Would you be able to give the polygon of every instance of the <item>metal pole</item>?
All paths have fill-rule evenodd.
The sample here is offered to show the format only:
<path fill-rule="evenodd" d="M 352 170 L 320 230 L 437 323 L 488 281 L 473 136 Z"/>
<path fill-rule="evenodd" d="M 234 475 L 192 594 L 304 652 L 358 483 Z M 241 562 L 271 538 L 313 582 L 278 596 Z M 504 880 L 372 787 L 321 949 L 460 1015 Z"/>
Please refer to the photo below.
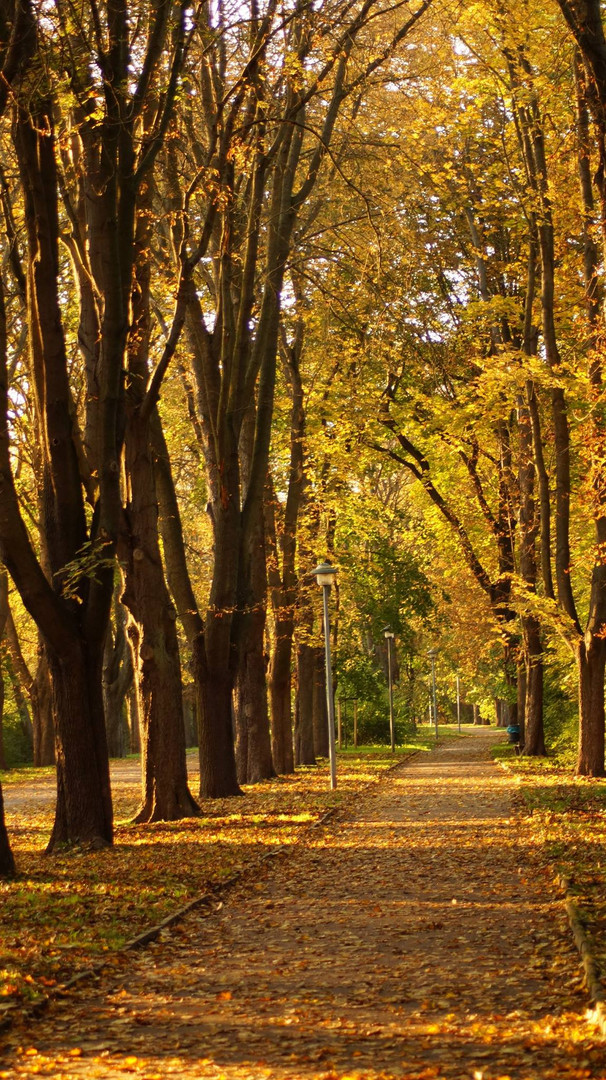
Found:
<path fill-rule="evenodd" d="M 435 730 L 436 740 L 438 737 L 438 714 L 437 709 L 436 688 L 435 665 L 435 657 L 431 656 L 432 674 L 432 681 L 433 703 Z"/>
<path fill-rule="evenodd" d="M 461 727 L 460 704 L 460 679 L 458 673 L 456 677 L 457 699 L 457 714 L 458 732 L 461 733 Z"/>
<path fill-rule="evenodd" d="M 389 694 L 390 737 L 391 743 L 391 752 L 395 753 L 395 736 L 394 721 L 393 696 L 392 654 L 391 648 L 392 642 L 392 637 L 387 637 L 388 649 L 388 672 Z"/>
<path fill-rule="evenodd" d="M 336 760 L 334 703 L 331 662 L 330 639 L 329 608 L 328 603 L 329 585 L 323 585 L 323 599 L 325 646 L 326 685 L 328 720 L 328 738 L 329 748 L 330 782 L 331 789 L 337 789 Z"/>

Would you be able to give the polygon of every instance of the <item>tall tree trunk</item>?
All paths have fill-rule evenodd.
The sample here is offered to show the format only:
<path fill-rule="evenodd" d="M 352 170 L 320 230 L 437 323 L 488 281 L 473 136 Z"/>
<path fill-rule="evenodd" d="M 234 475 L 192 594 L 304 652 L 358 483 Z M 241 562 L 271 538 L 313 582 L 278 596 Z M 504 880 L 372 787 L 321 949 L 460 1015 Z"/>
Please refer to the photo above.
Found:
<path fill-rule="evenodd" d="M 291 395 L 289 483 L 278 542 L 276 519 L 278 508 L 273 482 L 267 484 L 266 513 L 269 552 L 268 570 L 274 619 L 273 647 L 269 675 L 272 724 L 272 749 L 277 770 L 281 773 L 293 772 L 295 763 L 313 764 L 312 700 L 310 696 L 313 679 L 308 686 L 297 685 L 307 701 L 297 703 L 295 715 L 295 752 L 293 758 L 292 691 L 292 659 L 296 604 L 298 589 L 296 562 L 298 521 L 305 487 L 304 461 L 305 418 L 303 389 L 300 371 L 304 334 L 304 322 L 301 314 L 297 320 L 293 344 L 288 343 L 283 333 L 281 345 L 284 369 Z M 302 291 L 297 278 L 293 275 L 295 294 L 302 310 Z"/>
<path fill-rule="evenodd" d="M 328 733 L 328 719 L 326 685 L 325 653 L 323 646 L 313 648 L 315 659 L 314 667 L 313 694 L 313 731 L 314 751 L 316 756 L 327 757 L 329 752 Z"/>
<path fill-rule="evenodd" d="M 300 765 L 316 765 L 314 739 L 314 693 L 315 667 L 316 661 L 314 648 L 308 644 L 301 642 L 297 648 L 297 673 L 294 741 L 295 745 L 295 764 Z"/>
<path fill-rule="evenodd" d="M 536 593 L 538 572 L 536 546 L 539 523 L 537 519 L 534 482 L 539 471 L 539 494 L 541 498 L 540 472 L 535 465 L 535 442 L 531 404 L 534 398 L 536 404 L 534 384 L 528 380 L 525 397 L 519 394 L 517 412 L 519 440 L 519 466 L 518 470 L 520 549 L 520 572 L 531 601 Z M 546 753 L 543 720 L 543 654 L 540 621 L 536 615 L 526 612 L 521 615 L 524 665 L 524 703 L 523 726 L 520 722 L 521 743 L 525 756 L 542 756 Z M 529 244 L 523 339 L 523 352 L 530 358 L 536 355 L 538 333 L 533 322 L 533 306 L 536 289 L 536 239 L 533 234 Z M 545 586 L 548 592 L 551 579 L 550 573 L 549 532 L 546 538 L 541 538 L 542 546 L 547 543 L 547 553 L 542 554 L 544 569 L 550 574 Z M 541 445 L 539 461 L 543 460 Z M 549 513 L 549 500 L 545 512 Z"/>
<path fill-rule="evenodd" d="M 247 527 L 243 534 L 239 561 L 238 600 L 233 625 L 233 631 L 237 652 L 234 698 L 236 733 L 236 758 L 239 782 L 254 783 L 275 776 L 270 734 L 266 671 L 265 641 L 267 586 L 264 507 L 262 498 L 250 506 L 246 515 Z M 255 439 L 256 409 L 249 408 L 240 432 L 240 455 L 243 496 L 245 501 L 250 481 Z"/>
<path fill-rule="evenodd" d="M 181 674 L 175 610 L 168 593 L 161 558 L 158 534 L 158 515 L 149 427 L 149 423 L 132 410 L 129 416 L 125 442 L 125 453 L 128 482 L 127 517 L 129 525 L 123 602 L 129 610 L 138 630 L 138 648 L 135 661 L 142 703 L 141 725 L 143 800 L 136 821 L 174 820 L 199 814 L 199 808 L 188 789 L 183 715 Z"/>
<path fill-rule="evenodd" d="M 134 282 L 132 301 L 133 330 L 127 350 L 129 379 L 126 396 L 125 467 L 127 490 L 125 517 L 125 584 L 122 599 L 137 626 L 138 648 L 134 658 L 134 672 L 140 691 L 143 801 L 135 819 L 140 822 L 176 819 L 198 815 L 199 809 L 188 788 L 180 658 L 176 625 L 177 613 L 171 600 L 165 578 L 161 551 L 152 430 L 156 402 L 149 399 L 147 389 L 150 380 L 149 351 L 151 336 L 151 261 L 153 206 L 153 183 L 147 180 L 141 185 L 135 239 Z"/>
<path fill-rule="evenodd" d="M 20 516 L 12 479 L 6 418 L 6 370 L 3 375 L 3 484 L 2 555 L 25 603 L 41 629 L 47 648 L 57 740 L 57 808 L 49 849 L 64 843 L 78 843 L 95 847 L 112 842 L 112 809 L 101 691 L 101 660 L 111 586 L 111 570 L 99 564 L 98 579 L 77 575 L 71 587 L 77 595 L 65 598 L 66 568 L 75 564 L 88 538 L 78 460 L 75 447 L 68 369 L 58 290 L 58 218 L 55 143 L 52 129 L 53 103 L 31 87 L 27 105 L 16 112 L 13 134 L 23 188 L 29 252 L 27 298 L 32 373 L 44 442 L 44 474 L 42 508 L 43 537 L 53 584 L 51 588 L 36 560 Z M 98 535 L 91 541 L 91 551 L 105 553 L 106 539 Z"/>
<path fill-rule="evenodd" d="M 52 701 L 52 692 L 46 646 L 40 637 L 36 673 L 31 688 L 34 765 L 38 767 L 54 765 L 56 761 L 55 746 L 55 728 Z"/>
<path fill-rule="evenodd" d="M 577 663 L 579 679 L 579 711 L 582 722 L 580 726 L 579 738 L 578 773 L 587 776 L 604 776 L 605 733 L 604 683 L 606 659 L 606 642 L 604 638 L 588 634 L 579 644 L 577 652 Z"/>
<path fill-rule="evenodd" d="M 293 773 L 296 758 L 293 754 L 293 733 L 291 697 L 292 689 L 292 657 L 293 617 L 279 618 L 275 621 L 273 649 L 270 668 L 270 686 L 272 729 L 272 752 L 277 772 L 282 775 Z M 299 716 L 298 727 L 299 744 L 306 727 L 304 723 L 301 727 L 301 716 Z M 309 756 L 307 751 L 299 749 L 299 753 Z"/>
<path fill-rule="evenodd" d="M 236 663 L 232 635 L 233 614 L 236 603 L 237 577 L 241 536 L 238 505 L 233 493 L 240 489 L 232 474 L 238 475 L 237 450 L 232 442 L 232 451 L 226 455 L 231 467 L 223 472 L 218 498 L 212 501 L 211 506 L 214 528 L 214 557 L 213 576 L 205 625 L 204 639 L 200 641 L 194 654 L 194 671 L 201 685 L 199 721 L 200 798 L 209 798 L 240 795 L 235 759 L 232 702 Z"/>
<path fill-rule="evenodd" d="M 53 713 L 57 721 L 57 805 L 55 821 L 48 847 L 49 852 L 62 843 L 78 843 L 84 847 L 100 848 L 112 840 L 112 808 L 101 682 L 102 656 L 96 649 L 89 658 L 80 642 L 74 642 L 72 654 L 66 653 L 60 657 L 51 649 L 48 653 Z M 97 798 L 91 798 L 91 792 L 98 792 Z"/>
<path fill-rule="evenodd" d="M 1 784 L 0 786 L 0 878 L 9 878 L 15 875 L 15 864 L 13 855 L 11 849 L 5 822 L 4 805 Z"/>
<path fill-rule="evenodd" d="M 129 727 L 130 747 L 131 753 L 141 753 L 141 739 L 143 710 L 141 694 L 140 680 L 133 678 L 131 689 L 129 696 Z M 140 632 L 137 624 L 130 616 L 126 625 L 126 633 L 131 656 L 131 665 L 133 669 L 133 677 L 137 662 L 137 658 L 139 654 L 140 638 Z"/>
<path fill-rule="evenodd" d="M 236 756 L 239 782 L 254 783 L 275 776 L 270 737 L 266 674 L 265 637 L 266 614 L 264 597 L 266 590 L 265 552 L 263 538 L 263 508 L 259 505 L 256 509 L 257 529 L 248 531 L 247 548 L 240 561 L 242 574 L 238 608 L 235 620 L 235 631 L 238 653 L 234 699 L 236 718 Z M 243 736 L 243 745 L 239 744 L 238 733 Z"/>
<path fill-rule="evenodd" d="M 103 690 L 105 719 L 109 753 L 111 757 L 124 757 L 127 752 L 127 742 L 128 734 L 125 703 L 133 678 L 132 654 L 126 634 L 127 613 L 121 603 L 115 603 L 114 608 L 115 627 L 108 629 L 104 653 L 103 670 Z"/>
<path fill-rule="evenodd" d="M 525 616 L 522 621 L 525 646 L 526 674 L 526 691 L 525 728 L 523 747 L 526 756 L 542 756 L 546 755 L 543 720 L 543 647 L 539 620 L 531 616 Z"/>
<path fill-rule="evenodd" d="M 7 770 L 7 765 L 4 742 L 4 722 L 5 688 L 4 673 L 0 667 L 0 770 Z"/>
<path fill-rule="evenodd" d="M 215 737 L 215 715 L 212 697 L 214 687 L 210 685 L 206 651 L 207 641 L 204 625 L 192 585 L 187 564 L 182 524 L 170 463 L 170 458 L 158 410 L 154 409 L 151 420 L 155 483 L 159 509 L 159 523 L 165 555 L 168 584 L 191 651 L 191 670 L 194 682 L 195 702 L 200 768 L 200 782 L 199 793 L 201 798 L 217 796 L 223 793 L 235 794 L 239 792 L 236 776 L 231 719 L 225 740 Z M 226 754 L 228 777 L 220 775 L 222 764 L 214 757 Z M 231 703 L 231 685 L 228 697 Z"/>

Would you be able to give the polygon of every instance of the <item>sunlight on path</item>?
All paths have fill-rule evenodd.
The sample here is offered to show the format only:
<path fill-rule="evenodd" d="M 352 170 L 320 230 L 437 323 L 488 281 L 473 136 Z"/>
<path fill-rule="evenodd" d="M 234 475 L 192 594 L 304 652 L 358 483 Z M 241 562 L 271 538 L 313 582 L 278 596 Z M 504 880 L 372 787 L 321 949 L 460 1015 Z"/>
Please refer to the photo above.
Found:
<path fill-rule="evenodd" d="M 352 812 L 323 829 L 309 831 L 309 843 L 278 859 L 229 897 L 221 914 L 208 920 L 192 916 L 160 943 L 128 959 L 128 970 L 117 980 L 86 988 L 52 1010 L 26 1034 L 20 1032 L 21 1053 L 13 1052 L 0 1076 L 101 1077 L 137 1076 L 155 1080 L 174 1075 L 193 1080 L 391 1080 L 395 1078 L 414 1080 L 573 1080 L 606 1078 L 606 1049 L 583 1019 L 587 1003 L 561 897 L 536 864 L 527 838 L 510 816 L 513 780 L 488 760 L 491 736 L 481 732 L 400 767 L 367 792 Z"/>

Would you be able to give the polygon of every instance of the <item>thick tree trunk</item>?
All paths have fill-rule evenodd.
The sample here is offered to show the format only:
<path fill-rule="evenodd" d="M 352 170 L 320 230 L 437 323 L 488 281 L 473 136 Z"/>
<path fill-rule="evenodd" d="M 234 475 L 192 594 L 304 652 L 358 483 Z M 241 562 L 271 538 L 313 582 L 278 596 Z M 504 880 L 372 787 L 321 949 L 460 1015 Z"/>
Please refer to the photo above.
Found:
<path fill-rule="evenodd" d="M 5 692 L 5 685 L 3 673 L 0 669 L 0 770 L 6 770 L 7 764 L 4 743 L 4 714 Z"/>
<path fill-rule="evenodd" d="M 546 753 L 543 722 L 543 649 L 539 619 L 526 615 L 522 620 L 525 648 L 525 679 L 526 683 L 525 706 L 525 728 L 523 746 L 523 753 L 528 756 L 544 756 Z"/>
<path fill-rule="evenodd" d="M 47 655 L 45 646 L 41 640 L 39 647 L 39 653 L 36 673 L 31 690 L 34 756 L 34 766 L 41 767 L 55 764 L 55 729 L 52 705 L 52 693 Z"/>
<path fill-rule="evenodd" d="M 127 514 L 129 529 L 124 591 L 122 599 L 137 626 L 139 642 L 135 662 L 135 674 L 138 679 L 142 705 L 141 724 L 143 799 L 136 821 L 174 820 L 199 814 L 199 808 L 188 789 L 185 747 L 180 660 L 176 627 L 176 612 L 169 595 L 164 576 L 158 537 L 158 515 L 148 421 L 141 420 L 135 411 L 129 416 L 125 444 L 128 485 Z"/>
<path fill-rule="evenodd" d="M 130 753 L 139 754 L 141 749 L 140 727 L 141 729 L 140 718 L 141 713 L 140 706 L 140 700 L 138 689 L 133 683 L 130 691 L 127 696 L 126 703 L 126 709 L 129 738 L 129 749 Z"/>
<path fill-rule="evenodd" d="M 133 679 L 132 655 L 126 634 L 125 625 L 127 616 L 121 605 L 116 605 L 115 612 L 116 623 L 115 638 L 110 625 L 105 646 L 103 668 L 103 687 L 104 709 L 109 753 L 110 757 L 124 757 L 128 750 L 129 735 L 126 714 L 126 698 Z"/>
<path fill-rule="evenodd" d="M 195 670 L 200 681 L 199 716 L 200 798 L 224 797 L 241 794 L 237 776 L 232 713 L 232 696 L 235 672 L 235 658 L 232 643 L 232 624 L 236 600 L 237 572 L 241 537 L 238 506 L 232 493 L 239 490 L 239 483 L 224 474 L 219 490 L 219 497 L 211 503 L 214 528 L 214 561 L 210 597 L 205 623 L 203 659 L 199 646 Z M 228 457 L 238 476 L 237 451 L 232 443 L 232 452 Z"/>
<path fill-rule="evenodd" d="M 316 765 L 316 760 L 314 749 L 314 686 L 316 657 L 314 647 L 301 642 L 297 649 L 297 686 L 295 716 L 295 764 L 300 765 Z"/>
<path fill-rule="evenodd" d="M 80 643 L 74 643 L 72 655 L 59 658 L 49 648 L 48 657 L 53 710 L 57 729 L 57 804 L 55 821 L 48 847 L 49 851 L 63 844 L 77 844 L 95 849 L 110 844 L 113 838 L 110 780 L 101 686 L 101 656 L 88 659 Z"/>
<path fill-rule="evenodd" d="M 220 617 L 213 605 L 206 613 L 210 632 L 206 633 L 188 571 L 180 512 L 170 466 L 169 454 L 157 409 L 151 420 L 154 452 L 156 488 L 159 504 L 161 533 L 165 555 L 168 584 L 191 651 L 195 721 L 197 726 L 195 742 L 199 752 L 200 773 L 199 798 L 210 798 L 241 794 L 237 778 L 232 715 L 233 674 L 231 666 L 230 630 L 235 601 L 229 604 L 227 598 L 235 584 L 235 569 L 237 562 L 238 521 L 233 512 L 233 503 L 224 491 L 212 515 L 213 523 L 218 521 L 221 534 L 219 568 L 215 559 L 212 595 L 226 605 Z M 215 659 L 212 676 L 208 674 L 207 647 Z M 223 685 L 219 677 L 221 670 L 216 660 L 218 656 L 222 662 Z M 245 725 L 244 732 L 248 740 L 248 729 Z"/>
<path fill-rule="evenodd" d="M 275 628 L 269 678 L 272 724 L 272 745 L 275 766 L 279 773 L 293 772 L 295 763 L 313 764 L 315 760 L 313 751 L 312 698 L 313 676 L 305 688 L 298 682 L 298 687 L 307 698 L 302 713 L 298 702 L 295 708 L 295 752 L 293 756 L 292 691 L 292 660 L 296 603 L 299 589 L 296 571 L 297 533 L 299 516 L 305 485 L 304 461 L 305 418 L 303 389 L 300 368 L 304 336 L 304 322 L 301 314 L 297 321 L 293 343 L 281 342 L 284 368 L 292 399 L 291 419 L 289 480 L 286 502 L 283 508 L 279 506 L 271 475 L 268 479 L 265 510 L 269 554 L 268 571 Z M 303 309 L 302 294 L 297 278 L 292 274 L 295 294 Z M 311 626 L 313 621 L 312 607 L 304 600 L 303 622 L 307 614 Z M 280 542 L 278 543 L 276 520 L 278 510 L 281 514 Z"/>
<path fill-rule="evenodd" d="M 14 876 L 15 872 L 15 864 L 9 841 L 8 834 L 6 829 L 3 798 L 1 785 L 0 788 L 0 878 L 8 878 Z"/>
<path fill-rule="evenodd" d="M 234 620 L 234 633 L 237 644 L 237 662 L 234 699 L 236 726 L 236 756 L 239 783 L 254 783 L 276 776 L 272 754 L 273 741 L 270 737 L 266 671 L 265 640 L 267 582 L 265 556 L 263 508 L 261 503 L 252 508 L 246 536 L 244 540 L 245 546 L 239 561 L 240 575 L 238 594 L 238 608 Z"/>
<path fill-rule="evenodd" d="M 74 426 L 70 382 L 59 295 L 58 218 L 55 138 L 52 130 L 53 102 L 44 96 L 43 82 L 22 88 L 28 104 L 16 111 L 13 133 L 23 187 L 28 245 L 27 314 L 29 325 L 30 363 L 43 439 L 43 471 L 41 517 L 44 555 L 52 581 L 51 587 L 35 557 L 19 512 L 12 478 L 6 417 L 6 370 L 2 374 L 2 472 L 3 496 L 2 537 L 3 559 L 26 604 L 44 634 L 51 681 L 57 748 L 57 809 L 49 849 L 64 843 L 98 847 L 112 842 L 112 809 L 101 691 L 102 649 L 111 596 L 111 569 L 100 563 L 97 576 L 76 575 L 70 599 L 63 596 L 66 568 L 74 563 L 86 542 L 91 542 L 91 551 L 111 555 L 110 532 L 88 536 Z M 110 469 L 118 498 L 118 472 L 114 453 Z"/>
<path fill-rule="evenodd" d="M 260 638 L 260 628 L 254 625 L 255 617 L 250 617 L 249 625 L 239 636 L 239 660 L 235 686 L 236 744 L 235 748 L 239 783 L 255 783 L 275 776 L 269 730 L 265 659 Z"/>
<path fill-rule="evenodd" d="M 524 648 L 524 657 L 518 662 L 517 693 L 517 713 L 520 741 L 520 745 L 524 745 L 526 721 L 527 685 L 526 651 Z"/>
<path fill-rule="evenodd" d="M 293 618 L 282 619 L 278 618 L 275 625 L 275 640 L 273 654 L 271 660 L 269 681 L 271 701 L 272 733 L 272 752 L 276 770 L 280 774 L 288 774 L 294 772 L 294 767 L 291 695 L 291 682 Z M 305 725 L 301 728 L 300 717 L 298 727 L 299 749 L 298 753 L 309 757 L 309 749 L 302 750 L 301 736 L 306 730 Z M 313 761 L 300 761 L 296 763 L 312 764 Z M 313 758 L 313 736 L 311 746 L 311 755 Z M 306 691 L 313 687 L 313 678 L 309 687 Z"/>
<path fill-rule="evenodd" d="M 313 687 L 313 738 L 315 755 L 321 757 L 328 757 L 329 750 L 328 741 L 328 714 L 327 707 L 325 657 L 324 648 L 320 646 L 314 648 L 315 657 Z"/>
<path fill-rule="evenodd" d="M 207 666 L 207 651 L 204 647 L 204 643 L 201 639 L 196 647 L 193 661 L 200 692 L 198 699 L 200 778 L 199 793 L 200 799 L 242 795 L 236 771 L 232 709 L 233 675 L 230 669 L 213 667 L 213 676 L 209 677 Z M 210 635 L 210 644 L 215 645 L 218 634 Z"/>
<path fill-rule="evenodd" d="M 580 641 L 577 651 L 577 663 L 579 679 L 579 711 L 581 719 L 579 737 L 578 774 L 588 776 L 605 776 L 604 762 L 605 740 L 604 678 L 606 661 L 606 642 L 605 638 L 586 635 L 585 639 Z"/>

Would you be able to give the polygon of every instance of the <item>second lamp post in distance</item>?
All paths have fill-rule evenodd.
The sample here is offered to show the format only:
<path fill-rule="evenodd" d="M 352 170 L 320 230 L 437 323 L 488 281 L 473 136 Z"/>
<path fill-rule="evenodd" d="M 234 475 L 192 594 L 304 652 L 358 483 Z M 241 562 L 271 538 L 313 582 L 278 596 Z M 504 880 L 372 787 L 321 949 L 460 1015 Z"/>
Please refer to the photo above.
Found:
<path fill-rule="evenodd" d="M 395 753 L 395 732 L 394 719 L 393 696 L 393 678 L 392 655 L 392 645 L 395 635 L 388 626 L 384 630 L 384 635 L 387 643 L 388 676 L 389 698 L 390 739 L 391 745 L 391 752 Z"/>
<path fill-rule="evenodd" d="M 438 651 L 436 648 L 428 649 L 428 656 L 431 660 L 432 678 L 432 687 L 433 707 L 436 741 L 438 737 L 438 716 L 437 707 L 436 684 L 435 662 Z"/>

